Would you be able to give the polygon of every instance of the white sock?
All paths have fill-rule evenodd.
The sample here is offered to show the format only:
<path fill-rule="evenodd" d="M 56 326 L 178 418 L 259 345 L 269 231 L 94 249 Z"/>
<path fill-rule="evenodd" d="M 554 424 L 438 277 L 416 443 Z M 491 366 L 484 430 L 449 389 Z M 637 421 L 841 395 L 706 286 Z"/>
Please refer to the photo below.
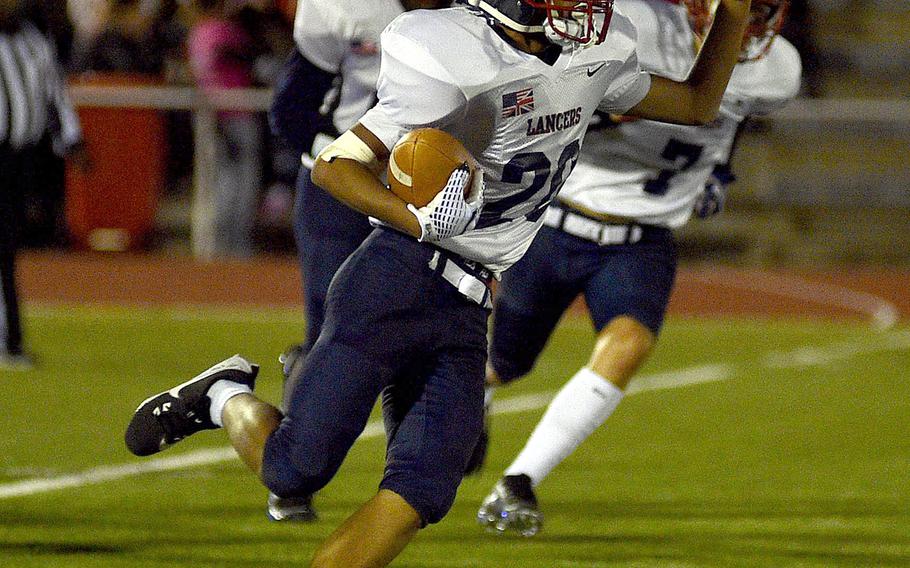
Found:
<path fill-rule="evenodd" d="M 497 387 L 493 386 L 486 386 L 484 393 L 484 404 L 485 408 L 490 409 L 495 391 Z"/>
<path fill-rule="evenodd" d="M 585 366 L 575 374 L 563 387 L 552 401 L 521 452 L 505 472 L 506 475 L 526 474 L 531 478 L 533 487 L 537 485 L 562 461 L 567 457 L 611 415 L 623 398 L 623 390 Z"/>
<path fill-rule="evenodd" d="M 215 382 L 208 390 L 206 394 L 211 399 L 210 408 L 210 417 L 213 423 L 219 426 L 223 426 L 222 419 L 222 412 L 228 400 L 237 395 L 247 393 L 252 393 L 250 388 L 244 384 L 222 379 Z"/>

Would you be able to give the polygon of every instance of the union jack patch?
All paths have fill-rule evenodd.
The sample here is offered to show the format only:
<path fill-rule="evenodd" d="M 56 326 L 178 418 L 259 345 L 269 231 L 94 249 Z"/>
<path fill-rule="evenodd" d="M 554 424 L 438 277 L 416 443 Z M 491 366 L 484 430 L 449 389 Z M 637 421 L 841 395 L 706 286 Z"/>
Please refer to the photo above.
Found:
<path fill-rule="evenodd" d="M 509 118 L 525 114 L 534 111 L 534 96 L 532 87 L 509 93 L 502 95 L 502 103 L 503 107 L 502 114 L 502 118 Z"/>

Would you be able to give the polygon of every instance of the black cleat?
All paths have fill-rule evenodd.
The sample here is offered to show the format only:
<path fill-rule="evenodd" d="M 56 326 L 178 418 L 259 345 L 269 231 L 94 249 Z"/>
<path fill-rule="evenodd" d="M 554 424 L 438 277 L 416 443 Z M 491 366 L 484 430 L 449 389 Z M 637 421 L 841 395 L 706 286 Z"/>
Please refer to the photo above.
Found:
<path fill-rule="evenodd" d="M 530 476 L 522 474 L 503 477 L 495 486 L 492 492 L 483 502 L 477 513 L 477 520 L 488 532 L 503 534 L 509 531 L 515 532 L 525 537 L 531 537 L 535 535 L 541 530 L 543 523 L 543 516 L 538 507 L 538 503 L 532 487 Z"/>
<path fill-rule="evenodd" d="M 273 493 L 269 493 L 266 513 L 268 518 L 273 521 L 304 522 L 314 522 L 318 517 L 312 503 L 313 499 L 312 495 L 285 498 L 279 497 Z M 277 358 L 282 367 L 283 381 L 282 387 L 281 408 L 282 412 L 286 414 L 286 404 L 293 387 L 292 380 L 295 370 L 304 361 L 307 351 L 303 344 L 296 344 L 291 346 Z"/>
<path fill-rule="evenodd" d="M 259 367 L 237 355 L 217 364 L 190 380 L 169 390 L 150 397 L 140 404 L 128 426 L 125 436 L 126 445 L 131 452 L 138 456 L 145 456 L 157 453 L 188 436 L 202 430 L 219 428 L 210 420 L 209 407 L 211 401 L 207 395 L 208 390 L 216 381 L 224 379 L 248 385 L 252 390 Z"/>
<path fill-rule="evenodd" d="M 267 511 L 266 513 L 268 518 L 273 521 L 310 522 L 317 520 L 317 514 L 312 504 L 312 495 L 297 497 L 282 498 L 272 493 L 269 493 Z"/>

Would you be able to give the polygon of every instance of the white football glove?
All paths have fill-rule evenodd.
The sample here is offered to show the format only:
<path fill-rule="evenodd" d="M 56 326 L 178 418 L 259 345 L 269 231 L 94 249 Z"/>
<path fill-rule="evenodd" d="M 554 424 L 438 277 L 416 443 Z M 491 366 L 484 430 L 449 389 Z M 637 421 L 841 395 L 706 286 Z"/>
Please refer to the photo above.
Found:
<path fill-rule="evenodd" d="M 450 176 L 445 186 L 426 206 L 418 208 L 411 204 L 406 207 L 417 219 L 421 228 L 420 242 L 436 242 L 460 235 L 470 229 L 476 224 L 479 212 L 483 204 L 485 186 L 482 171 L 478 166 L 472 179 L 469 166 L 465 164 L 455 170 Z M 465 189 L 470 182 L 471 188 L 465 197 Z"/>

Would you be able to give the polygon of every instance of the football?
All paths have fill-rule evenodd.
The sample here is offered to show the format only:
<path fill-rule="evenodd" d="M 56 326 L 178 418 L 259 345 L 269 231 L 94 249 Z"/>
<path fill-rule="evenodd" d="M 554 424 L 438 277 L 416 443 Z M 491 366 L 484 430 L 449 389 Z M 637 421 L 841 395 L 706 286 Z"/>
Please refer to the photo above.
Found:
<path fill-rule="evenodd" d="M 475 160 L 459 141 L 446 132 L 432 128 L 423 128 L 409 132 L 392 149 L 388 164 L 388 181 L 391 191 L 403 200 L 418 207 L 422 207 L 429 203 L 445 186 L 452 172 L 463 164 L 467 163 L 473 177 L 476 171 Z M 472 184 L 468 183 L 465 190 L 466 194 Z"/>

